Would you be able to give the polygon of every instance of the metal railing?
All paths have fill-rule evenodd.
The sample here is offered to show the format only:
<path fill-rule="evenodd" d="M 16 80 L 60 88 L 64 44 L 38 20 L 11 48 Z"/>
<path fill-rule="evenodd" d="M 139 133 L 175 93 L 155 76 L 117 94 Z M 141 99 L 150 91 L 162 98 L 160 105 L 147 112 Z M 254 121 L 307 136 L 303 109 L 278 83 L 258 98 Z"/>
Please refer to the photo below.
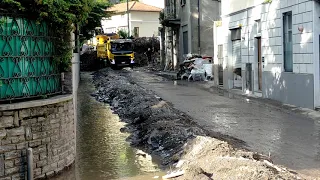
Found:
<path fill-rule="evenodd" d="M 170 5 L 172 6 L 166 6 L 164 9 L 164 15 L 165 19 L 175 19 L 177 18 L 177 14 L 174 6 Z"/>
<path fill-rule="evenodd" d="M 54 47 L 53 44 L 54 39 L 49 31 L 48 25 L 44 22 L 36 23 L 36 21 L 21 17 L 15 17 L 7 15 L 0 15 L 0 102 L 7 101 L 24 100 L 22 99 L 41 97 L 46 97 L 50 95 L 61 93 L 61 83 L 60 72 L 57 63 L 53 62 Z"/>

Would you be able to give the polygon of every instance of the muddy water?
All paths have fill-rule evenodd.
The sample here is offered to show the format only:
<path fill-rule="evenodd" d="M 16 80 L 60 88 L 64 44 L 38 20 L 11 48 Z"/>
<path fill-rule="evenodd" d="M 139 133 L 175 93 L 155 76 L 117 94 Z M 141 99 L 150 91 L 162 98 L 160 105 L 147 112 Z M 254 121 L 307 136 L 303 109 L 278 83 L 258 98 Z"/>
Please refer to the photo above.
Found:
<path fill-rule="evenodd" d="M 94 92 L 94 88 L 91 82 L 91 77 L 89 73 L 84 73 L 81 75 L 82 81 L 79 88 L 78 97 L 78 112 L 77 135 L 77 157 L 75 166 L 60 176 L 53 179 L 56 180 L 71 180 L 75 179 L 80 180 L 144 180 L 157 179 L 157 176 L 161 177 L 163 175 L 152 160 L 151 156 L 147 155 L 145 157 L 137 155 L 142 153 L 140 151 L 131 147 L 125 140 L 129 135 L 120 132 L 120 128 L 125 125 L 119 121 L 119 117 L 113 113 L 108 106 L 100 103 L 89 95 Z"/>

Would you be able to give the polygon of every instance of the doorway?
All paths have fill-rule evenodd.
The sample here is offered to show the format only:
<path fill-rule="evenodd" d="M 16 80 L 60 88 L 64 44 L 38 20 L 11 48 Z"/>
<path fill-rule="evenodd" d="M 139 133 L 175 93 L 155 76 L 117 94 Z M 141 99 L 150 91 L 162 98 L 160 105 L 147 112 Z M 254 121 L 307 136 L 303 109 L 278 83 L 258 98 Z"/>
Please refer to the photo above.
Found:
<path fill-rule="evenodd" d="M 232 42 L 232 52 L 234 68 L 233 73 L 233 88 L 238 89 L 242 89 L 242 72 L 241 65 L 242 67 L 241 52 L 241 40 L 235 40 L 233 41 Z"/>
<path fill-rule="evenodd" d="M 183 52 L 184 54 L 188 54 L 189 50 L 188 43 L 188 31 L 184 31 L 183 34 Z"/>
<path fill-rule="evenodd" d="M 257 43 L 258 41 L 257 45 L 258 45 L 257 51 L 258 49 L 258 57 L 257 55 L 258 59 L 258 90 L 261 91 L 262 89 L 262 65 L 263 67 L 262 60 L 261 45 L 261 38 L 257 38 Z"/>

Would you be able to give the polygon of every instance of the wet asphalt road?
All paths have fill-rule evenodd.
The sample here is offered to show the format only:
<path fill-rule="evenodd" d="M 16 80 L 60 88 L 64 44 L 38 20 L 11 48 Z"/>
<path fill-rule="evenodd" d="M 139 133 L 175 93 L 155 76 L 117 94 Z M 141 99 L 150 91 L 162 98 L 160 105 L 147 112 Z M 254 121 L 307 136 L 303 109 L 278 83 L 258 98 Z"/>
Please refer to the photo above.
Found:
<path fill-rule="evenodd" d="M 251 150 L 265 154 L 270 154 L 275 164 L 283 165 L 300 173 L 314 177 L 320 177 L 320 120 L 312 119 L 296 113 L 291 113 L 271 106 L 267 106 L 263 103 L 249 102 L 242 98 L 236 98 L 227 96 L 216 91 L 210 92 L 200 88 L 192 82 L 179 81 L 175 83 L 171 81 L 164 81 L 161 77 L 137 71 L 131 73 L 136 78 L 136 82 L 140 85 L 153 91 L 165 100 L 172 103 L 174 107 L 190 115 L 196 122 L 207 130 L 217 132 L 231 136 L 246 142 L 246 147 Z"/>

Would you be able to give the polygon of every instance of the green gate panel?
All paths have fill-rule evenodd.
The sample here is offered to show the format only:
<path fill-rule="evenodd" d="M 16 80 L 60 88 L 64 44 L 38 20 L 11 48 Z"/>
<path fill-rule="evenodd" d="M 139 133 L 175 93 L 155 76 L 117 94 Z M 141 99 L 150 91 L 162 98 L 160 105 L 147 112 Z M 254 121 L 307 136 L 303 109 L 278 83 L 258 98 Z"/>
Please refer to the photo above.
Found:
<path fill-rule="evenodd" d="M 53 42 L 54 38 L 50 36 L 48 25 L 44 22 L 36 23 L 36 21 L 21 17 L 15 17 L 5 16 L 0 14 L 0 101 L 4 101 L 40 97 L 61 93 L 60 71 L 56 64 L 53 61 L 54 49 Z"/>

